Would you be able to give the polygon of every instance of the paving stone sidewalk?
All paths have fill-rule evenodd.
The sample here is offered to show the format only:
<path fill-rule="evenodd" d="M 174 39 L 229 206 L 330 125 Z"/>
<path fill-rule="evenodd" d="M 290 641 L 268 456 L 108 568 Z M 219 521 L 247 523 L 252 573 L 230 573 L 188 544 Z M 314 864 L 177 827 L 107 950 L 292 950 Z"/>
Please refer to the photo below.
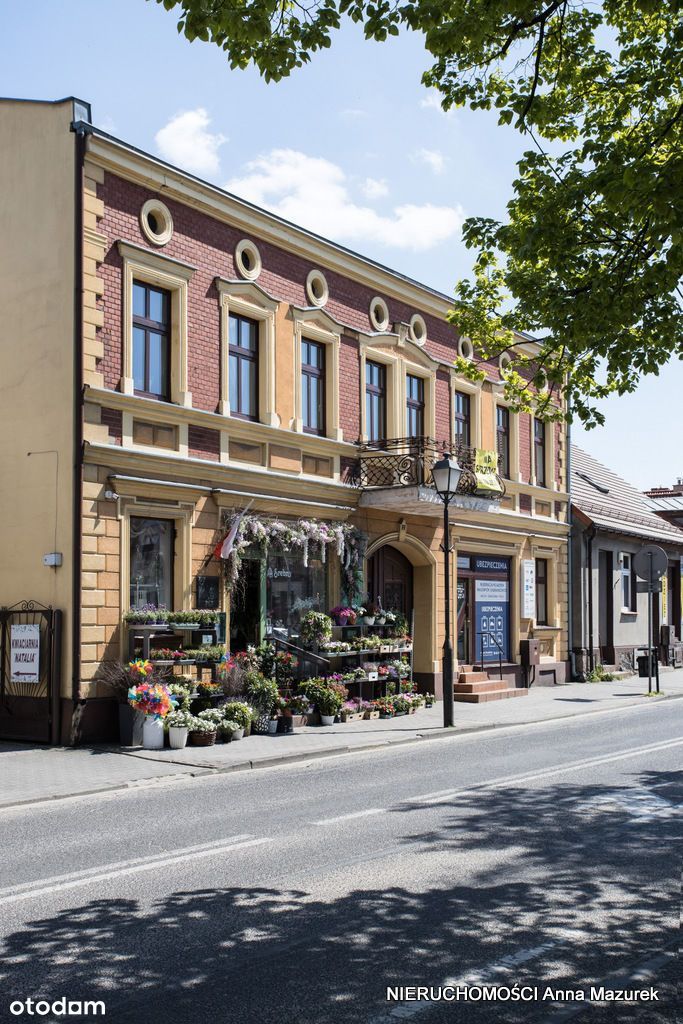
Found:
<path fill-rule="evenodd" d="M 241 741 L 204 748 L 191 746 L 181 751 L 97 746 L 85 748 L 51 748 L 0 741 L 0 808 L 63 797 L 139 786 L 202 774 L 254 769 L 417 741 L 436 740 L 444 736 L 441 704 L 405 717 L 340 724 L 330 727 L 304 727 L 292 735 L 253 736 Z M 644 696 L 648 681 L 635 678 L 604 683 L 573 683 L 561 686 L 532 688 L 528 696 L 476 705 L 455 704 L 456 733 L 541 722 L 683 696 L 683 669 L 661 673 L 661 698 Z"/>

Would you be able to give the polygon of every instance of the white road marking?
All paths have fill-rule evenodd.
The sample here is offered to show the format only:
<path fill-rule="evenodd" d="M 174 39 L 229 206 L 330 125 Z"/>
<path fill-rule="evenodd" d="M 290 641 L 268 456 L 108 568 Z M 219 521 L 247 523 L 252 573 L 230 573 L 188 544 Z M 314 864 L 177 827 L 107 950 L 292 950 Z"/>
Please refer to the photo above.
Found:
<path fill-rule="evenodd" d="M 105 881 L 146 871 L 172 866 L 183 861 L 196 860 L 242 849 L 249 848 L 273 842 L 272 838 L 258 838 L 245 834 L 217 840 L 210 843 L 178 849 L 171 854 L 155 855 L 118 862 L 64 875 L 35 880 L 31 882 L 0 889 L 0 905 L 47 896 L 93 882 Z"/>
<path fill-rule="evenodd" d="M 370 808 L 342 815 L 313 821 L 312 824 L 317 825 L 326 825 L 379 814 L 386 813 L 386 809 L 380 808 Z"/>
<path fill-rule="evenodd" d="M 570 771 L 579 770 L 660 751 L 683 745 L 683 739 L 674 739 L 605 755 L 568 763 L 552 768 L 546 768 L 515 776 L 502 776 L 484 783 L 473 784 L 463 788 L 424 794 L 400 801 L 400 805 L 411 804 L 433 805 L 448 801 L 456 797 L 479 791 L 497 788 L 540 779 Z"/>
<path fill-rule="evenodd" d="M 521 950 L 483 967 L 474 969 L 456 977 L 449 977 L 434 985 L 425 984 L 431 988 L 469 987 L 492 984 L 493 980 L 513 974 L 517 979 L 518 975 L 517 969 L 520 965 L 539 958 L 556 947 L 571 942 L 578 941 L 586 937 L 583 931 L 571 929 L 562 929 L 557 931 L 556 936 L 535 947 Z M 428 1000 L 401 1003 L 371 1019 L 369 1024 L 387 1024 L 391 1021 L 406 1020 L 426 1011 L 434 1004 Z"/>

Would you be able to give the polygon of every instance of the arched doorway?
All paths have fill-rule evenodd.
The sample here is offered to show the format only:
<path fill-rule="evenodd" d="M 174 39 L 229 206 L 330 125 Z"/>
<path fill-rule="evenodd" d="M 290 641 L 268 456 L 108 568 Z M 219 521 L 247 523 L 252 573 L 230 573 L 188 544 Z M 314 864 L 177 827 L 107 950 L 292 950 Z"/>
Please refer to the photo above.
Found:
<path fill-rule="evenodd" d="M 401 612 L 410 623 L 413 609 L 413 565 L 401 552 L 391 545 L 384 545 L 369 558 L 367 565 L 367 588 L 370 599 L 379 600 L 383 608 Z"/>

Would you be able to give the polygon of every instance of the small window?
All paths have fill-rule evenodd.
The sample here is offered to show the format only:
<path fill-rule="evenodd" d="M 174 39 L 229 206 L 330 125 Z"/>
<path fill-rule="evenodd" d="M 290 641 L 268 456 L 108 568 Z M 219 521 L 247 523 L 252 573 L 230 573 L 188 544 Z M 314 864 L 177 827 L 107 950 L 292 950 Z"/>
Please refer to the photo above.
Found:
<path fill-rule="evenodd" d="M 546 427 L 545 422 L 535 417 L 533 421 L 534 437 L 534 459 L 535 481 L 538 486 L 546 487 Z"/>
<path fill-rule="evenodd" d="M 406 378 L 407 406 L 406 427 L 406 434 L 408 438 L 424 436 L 424 412 L 425 408 L 424 395 L 424 378 L 408 374 Z"/>
<path fill-rule="evenodd" d="M 389 312 L 387 304 L 384 299 L 375 296 L 370 303 L 370 321 L 375 331 L 380 332 L 385 332 L 389 326 Z"/>
<path fill-rule="evenodd" d="M 462 337 L 458 343 L 458 350 L 461 357 L 469 360 L 473 358 L 474 352 L 472 343 L 467 337 Z"/>
<path fill-rule="evenodd" d="M 301 344 L 302 394 L 302 418 L 304 431 L 312 434 L 325 435 L 325 345 L 304 339 Z"/>
<path fill-rule="evenodd" d="M 368 441 L 384 440 L 386 436 L 386 367 L 382 364 L 366 361 L 366 432 Z"/>
<path fill-rule="evenodd" d="M 178 450 L 176 427 L 166 424 L 159 424 L 146 421 L 133 420 L 133 442 L 137 444 L 146 445 L 173 450 Z"/>
<path fill-rule="evenodd" d="M 313 270 L 308 275 L 306 282 L 306 289 L 309 300 L 314 306 L 321 307 L 325 305 L 329 297 L 329 288 L 325 277 L 321 271 Z"/>
<path fill-rule="evenodd" d="M 140 224 L 143 233 L 148 240 L 158 246 L 165 245 L 173 235 L 173 221 L 170 211 L 166 205 L 157 199 L 150 199 L 143 204 L 140 214 Z"/>
<path fill-rule="evenodd" d="M 175 524 L 173 520 L 136 517 L 130 517 L 130 584 L 129 605 L 134 609 L 149 605 L 158 608 L 173 608 L 173 563 Z"/>
<path fill-rule="evenodd" d="M 635 583 L 635 575 L 633 570 L 631 553 L 621 552 L 619 556 L 620 564 L 622 610 L 632 612 L 637 610 L 637 595 Z"/>
<path fill-rule="evenodd" d="M 548 563 L 546 559 L 536 558 L 535 563 L 536 593 L 536 623 L 539 625 L 548 625 Z"/>
<path fill-rule="evenodd" d="M 168 401 L 170 393 L 170 294 L 165 291 L 134 280 L 133 285 L 133 366 L 134 388 L 136 393 Z"/>
<path fill-rule="evenodd" d="M 235 255 L 236 266 L 242 277 L 248 280 L 256 280 L 261 272 L 262 266 L 261 256 L 257 247 L 254 243 L 247 239 L 242 239 L 238 244 L 236 248 Z"/>
<path fill-rule="evenodd" d="M 470 395 L 457 391 L 454 394 L 454 436 L 456 444 L 467 446 L 471 446 L 470 402 Z"/>
<path fill-rule="evenodd" d="M 229 318 L 229 398 L 231 415 L 250 420 L 258 420 L 258 368 L 259 346 L 259 322 L 232 313 Z"/>
<path fill-rule="evenodd" d="M 427 339 L 427 327 L 424 319 L 420 314 L 415 314 L 411 317 L 410 324 L 410 336 L 412 341 L 419 346 L 424 346 Z"/>
<path fill-rule="evenodd" d="M 499 464 L 498 468 L 500 475 L 509 480 L 510 472 L 510 413 L 506 406 L 497 405 L 497 416 L 496 439 Z"/>

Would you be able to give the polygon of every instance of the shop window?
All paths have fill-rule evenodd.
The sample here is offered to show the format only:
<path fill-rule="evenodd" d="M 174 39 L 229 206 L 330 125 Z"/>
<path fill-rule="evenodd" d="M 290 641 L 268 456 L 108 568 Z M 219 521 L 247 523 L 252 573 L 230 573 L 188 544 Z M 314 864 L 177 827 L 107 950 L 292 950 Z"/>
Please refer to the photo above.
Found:
<path fill-rule="evenodd" d="M 536 597 L 536 625 L 548 625 L 548 563 L 546 559 L 536 558 L 535 563 Z"/>
<path fill-rule="evenodd" d="M 464 446 L 470 446 L 471 442 L 471 432 L 470 395 L 457 391 L 454 394 L 454 436 L 456 444 L 460 444 Z"/>
<path fill-rule="evenodd" d="M 247 317 L 231 314 L 229 318 L 229 398 L 231 415 L 245 419 L 254 420 L 258 419 L 259 326 L 258 322 Z"/>
<path fill-rule="evenodd" d="M 538 486 L 546 487 L 546 427 L 544 422 L 535 416 L 533 421 L 534 437 L 534 461 L 535 481 Z"/>
<path fill-rule="evenodd" d="M 496 440 L 499 464 L 498 466 L 499 472 L 504 478 L 510 478 L 510 413 L 506 406 L 498 405 L 496 412 L 497 419 L 496 424 Z"/>
<path fill-rule="evenodd" d="M 386 419 L 387 405 L 386 382 L 386 366 L 366 360 L 366 433 L 368 441 L 384 440 L 386 436 Z"/>
<path fill-rule="evenodd" d="M 406 437 L 424 437 L 424 413 L 425 409 L 424 392 L 424 379 L 418 376 L 407 374 L 406 379 L 407 407 L 406 426 Z"/>
<path fill-rule="evenodd" d="M 303 552 L 269 553 L 267 557 L 266 574 L 266 632 L 282 636 L 297 634 L 302 616 L 309 611 L 327 611 L 327 563 L 309 555 L 308 564 L 304 564 Z"/>
<path fill-rule="evenodd" d="M 173 426 L 165 424 L 159 424 L 146 421 L 133 420 L 133 440 L 134 444 L 146 445 L 173 450 L 178 450 L 178 440 L 177 429 Z"/>
<path fill-rule="evenodd" d="M 170 400 L 170 293 L 139 281 L 133 281 L 133 370 L 134 388 L 136 393 L 164 400 Z"/>
<path fill-rule="evenodd" d="M 325 435 L 325 345 L 302 338 L 301 349 L 301 376 L 302 412 L 303 428 L 305 432 L 320 435 Z"/>
<path fill-rule="evenodd" d="M 174 545 L 175 525 L 173 520 L 130 516 L 130 586 L 129 603 L 131 608 L 139 608 L 146 605 L 158 608 L 173 608 Z"/>

